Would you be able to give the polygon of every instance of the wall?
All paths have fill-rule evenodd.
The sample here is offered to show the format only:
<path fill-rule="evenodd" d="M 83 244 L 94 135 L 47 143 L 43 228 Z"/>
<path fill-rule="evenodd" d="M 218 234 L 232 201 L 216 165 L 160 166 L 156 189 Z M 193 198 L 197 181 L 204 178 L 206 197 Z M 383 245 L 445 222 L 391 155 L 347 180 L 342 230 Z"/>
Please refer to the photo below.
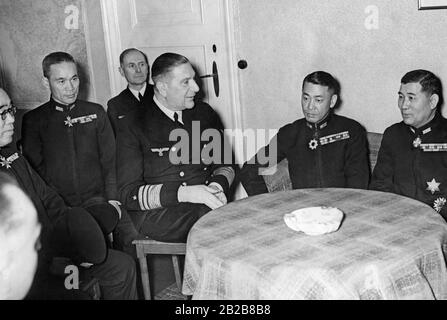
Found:
<path fill-rule="evenodd" d="M 103 73 L 99 76 L 93 73 L 91 52 L 94 52 L 94 58 L 104 61 L 105 59 L 103 34 L 99 0 L 39 0 L 35 1 L 23 0 L 0 0 L 0 82 L 7 90 L 15 104 L 21 109 L 31 109 L 49 100 L 49 92 L 42 84 L 42 72 L 41 63 L 43 58 L 49 53 L 55 51 L 65 51 L 73 55 L 78 64 L 78 69 L 81 79 L 80 98 L 103 102 L 108 94 L 108 79 L 107 70 L 103 69 Z M 98 78 L 104 79 L 105 85 L 100 88 L 94 85 L 92 80 Z M 90 18 L 91 31 L 86 26 L 86 18 Z M 95 44 L 87 46 L 87 42 Z M 96 13 L 96 17 L 91 16 Z M 100 58 L 103 53 L 104 58 Z"/>
<path fill-rule="evenodd" d="M 248 69 L 239 70 L 241 101 L 243 112 L 243 123 L 246 128 L 277 128 L 302 116 L 300 101 L 302 79 L 309 73 L 318 70 L 329 71 L 341 81 L 343 103 L 336 112 L 356 119 L 365 126 L 368 131 L 381 132 L 392 123 L 402 121 L 397 106 L 397 93 L 402 75 L 411 69 L 422 68 L 432 70 L 447 84 L 447 65 L 444 60 L 447 55 L 447 10 L 418 11 L 417 0 L 358 0 L 354 1 L 340 0 L 235 0 L 235 31 L 237 59 L 247 59 Z M 365 24 L 375 27 L 374 9 L 378 9 L 378 29 L 366 29 Z"/>

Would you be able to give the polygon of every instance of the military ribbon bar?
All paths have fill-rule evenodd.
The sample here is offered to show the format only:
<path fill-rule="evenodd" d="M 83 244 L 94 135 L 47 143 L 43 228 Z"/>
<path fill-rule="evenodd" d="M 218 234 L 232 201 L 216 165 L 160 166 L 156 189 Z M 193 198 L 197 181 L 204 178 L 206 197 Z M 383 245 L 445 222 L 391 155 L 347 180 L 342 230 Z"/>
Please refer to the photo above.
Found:
<path fill-rule="evenodd" d="M 70 116 L 67 117 L 64 123 L 66 125 L 70 127 L 72 127 L 74 123 L 82 123 L 80 124 L 91 122 L 95 119 L 97 119 L 97 115 L 95 114 L 90 114 L 92 115 L 88 115 L 75 118 L 72 119 Z"/>
<path fill-rule="evenodd" d="M 420 144 L 420 147 L 423 152 L 443 152 L 447 151 L 447 143 L 428 143 L 426 144 Z"/>
<path fill-rule="evenodd" d="M 346 132 L 342 132 L 326 136 L 319 139 L 320 145 L 323 145 L 332 143 L 350 138 L 349 131 L 344 131 Z"/>

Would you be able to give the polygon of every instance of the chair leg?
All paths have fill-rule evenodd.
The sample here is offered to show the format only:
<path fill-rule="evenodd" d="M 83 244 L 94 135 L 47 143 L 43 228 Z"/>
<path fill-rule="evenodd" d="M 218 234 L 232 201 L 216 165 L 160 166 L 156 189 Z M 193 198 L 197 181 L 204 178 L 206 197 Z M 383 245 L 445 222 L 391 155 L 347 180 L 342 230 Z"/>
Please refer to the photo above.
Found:
<path fill-rule="evenodd" d="M 181 292 L 182 288 L 182 279 L 179 266 L 178 256 L 176 255 L 172 255 L 172 259 L 174 268 L 175 277 L 177 286 L 180 292 Z"/>
<path fill-rule="evenodd" d="M 139 258 L 140 267 L 142 284 L 144 293 L 145 300 L 151 300 L 150 285 L 148 270 L 147 260 L 146 256 L 142 256 L 144 257 Z"/>

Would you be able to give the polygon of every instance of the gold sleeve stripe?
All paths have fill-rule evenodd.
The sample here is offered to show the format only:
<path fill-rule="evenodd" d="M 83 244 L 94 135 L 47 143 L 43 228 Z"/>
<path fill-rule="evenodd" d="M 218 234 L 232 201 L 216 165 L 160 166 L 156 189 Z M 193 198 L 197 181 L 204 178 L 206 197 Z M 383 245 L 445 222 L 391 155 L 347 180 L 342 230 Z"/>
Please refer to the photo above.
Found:
<path fill-rule="evenodd" d="M 148 197 L 149 207 L 152 209 L 161 207 L 160 192 L 161 192 L 162 184 L 157 184 L 159 185 L 151 185 L 149 186 Z"/>
<path fill-rule="evenodd" d="M 138 199 L 141 211 L 142 210 L 148 210 L 157 208 L 161 207 L 160 192 L 161 192 L 162 184 L 157 184 L 159 185 L 144 185 L 139 188 L 138 195 Z"/>
<path fill-rule="evenodd" d="M 229 185 L 231 185 L 235 177 L 235 172 L 233 168 L 228 166 L 226 167 L 220 167 L 215 170 L 214 170 L 213 174 L 216 175 L 223 175 L 227 180 Z"/>

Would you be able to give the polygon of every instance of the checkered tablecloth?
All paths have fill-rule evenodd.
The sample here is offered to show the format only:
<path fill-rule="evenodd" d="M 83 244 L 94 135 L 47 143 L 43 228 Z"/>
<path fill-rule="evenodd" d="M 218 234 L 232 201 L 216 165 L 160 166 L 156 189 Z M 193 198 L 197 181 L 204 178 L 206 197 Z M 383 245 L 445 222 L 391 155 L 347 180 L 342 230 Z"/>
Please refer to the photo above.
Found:
<path fill-rule="evenodd" d="M 447 253 L 447 225 L 440 215 L 427 205 L 411 199 L 388 193 L 349 189 L 305 189 L 265 194 L 236 201 L 209 213 L 200 219 L 191 230 L 188 239 L 184 273 L 183 294 L 192 295 L 194 299 L 232 299 L 236 300 L 253 299 L 447 299 L 447 274 L 445 257 Z M 342 210 L 345 215 L 338 232 L 317 236 L 310 236 L 289 229 L 283 219 L 283 215 L 297 209 L 314 206 L 332 206 Z"/>

